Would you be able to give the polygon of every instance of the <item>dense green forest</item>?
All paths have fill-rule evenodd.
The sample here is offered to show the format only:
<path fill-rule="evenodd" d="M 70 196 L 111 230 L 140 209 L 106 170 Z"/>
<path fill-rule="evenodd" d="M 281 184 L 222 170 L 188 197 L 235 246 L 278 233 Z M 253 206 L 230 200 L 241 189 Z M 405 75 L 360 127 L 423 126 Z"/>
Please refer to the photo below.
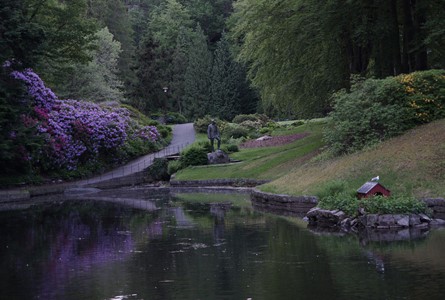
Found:
<path fill-rule="evenodd" d="M 120 101 L 128 103 L 148 114 L 161 111 L 176 111 L 184 114 L 190 119 L 201 117 L 204 112 L 229 119 L 240 113 L 265 112 L 272 116 L 307 117 L 326 114 L 331 109 L 330 94 L 342 88 L 349 88 L 352 75 L 380 78 L 421 70 L 444 67 L 445 35 L 444 1 L 388 0 L 347 1 L 211 0 L 17 0 L 3 0 L 0 12 L 1 22 L 0 60 L 4 61 L 12 58 L 22 63 L 23 67 L 32 67 L 60 97 L 96 101 Z"/>
<path fill-rule="evenodd" d="M 17 154 L 33 153 L 40 157 L 45 139 L 32 132 L 38 128 L 48 133 L 45 121 L 60 99 L 74 99 L 97 105 L 85 107 L 81 102 L 63 102 L 74 110 L 81 109 L 96 111 L 103 109 L 116 114 L 110 104 L 126 105 L 129 111 L 136 109 L 151 117 L 173 113 L 190 121 L 209 115 L 230 121 L 238 114 L 264 113 L 273 118 L 306 118 L 326 116 L 340 106 L 337 100 L 358 87 L 357 82 L 382 79 L 393 76 L 432 69 L 445 69 L 445 0 L 346 0 L 342 1 L 244 0 L 0 0 L 0 133 L 0 161 L 9 163 L 8 170 L 14 168 Z M 75 137 L 74 153 L 95 153 L 103 146 L 84 141 L 80 138 L 88 129 L 70 124 L 71 131 L 64 137 L 52 141 L 52 148 L 57 149 Z M 61 156 L 59 165 L 70 166 L 80 160 L 89 160 L 80 154 L 71 154 L 70 158 Z M 147 121 L 132 129 L 132 133 L 148 131 L 142 127 L 154 125 Z M 438 83 L 434 99 L 443 100 L 443 91 Z M 443 73 L 438 72 L 432 80 L 443 79 Z"/>

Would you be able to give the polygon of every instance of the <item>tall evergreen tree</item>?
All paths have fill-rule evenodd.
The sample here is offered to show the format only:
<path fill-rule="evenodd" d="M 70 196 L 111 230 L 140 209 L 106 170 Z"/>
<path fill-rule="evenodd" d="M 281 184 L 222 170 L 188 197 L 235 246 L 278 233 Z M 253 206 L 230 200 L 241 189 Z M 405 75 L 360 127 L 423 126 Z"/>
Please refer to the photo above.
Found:
<path fill-rule="evenodd" d="M 179 34 L 177 38 L 175 50 L 173 54 L 172 67 L 172 76 L 171 81 L 169 85 L 172 99 L 172 103 L 173 109 L 183 114 L 183 107 L 185 88 L 185 75 L 187 70 L 188 62 L 188 56 L 191 49 L 190 45 L 191 41 L 191 36 L 192 32 L 186 28 L 182 27 Z"/>
<path fill-rule="evenodd" d="M 240 85 L 242 82 L 240 65 L 232 58 L 228 42 L 224 34 L 222 38 L 217 44 L 214 56 L 210 82 L 210 93 L 211 97 L 209 102 L 210 106 L 209 111 L 211 115 L 218 116 L 223 119 L 230 120 L 236 115 L 239 110 L 239 94 Z"/>
<path fill-rule="evenodd" d="M 163 87 L 166 86 L 166 79 L 162 77 L 162 70 L 165 69 L 166 59 L 167 54 L 165 52 L 154 39 L 150 32 L 147 33 L 142 41 L 137 55 L 138 59 L 135 69 L 136 74 L 138 79 L 131 88 L 131 102 L 133 106 L 147 113 L 153 112 L 165 107 L 166 96 L 163 91 Z"/>
<path fill-rule="evenodd" d="M 58 93 L 59 96 L 67 98 L 78 99 L 82 99 L 96 102 L 105 101 L 122 101 L 124 97 L 122 92 L 123 84 L 118 78 L 118 61 L 121 50 L 121 46 L 119 42 L 115 40 L 109 31 L 106 27 L 96 32 L 96 40 L 94 44 L 95 48 L 91 52 L 92 61 L 87 64 L 77 64 L 72 66 L 72 71 L 63 79 L 65 83 L 63 87 Z"/>
<path fill-rule="evenodd" d="M 206 115 L 210 108 L 210 89 L 209 80 L 211 72 L 212 62 L 212 57 L 208 47 L 207 41 L 202 29 L 198 24 L 191 41 L 190 48 L 188 52 L 188 63 L 184 81 L 185 85 L 184 98 L 184 113 L 188 118 L 193 119 Z"/>

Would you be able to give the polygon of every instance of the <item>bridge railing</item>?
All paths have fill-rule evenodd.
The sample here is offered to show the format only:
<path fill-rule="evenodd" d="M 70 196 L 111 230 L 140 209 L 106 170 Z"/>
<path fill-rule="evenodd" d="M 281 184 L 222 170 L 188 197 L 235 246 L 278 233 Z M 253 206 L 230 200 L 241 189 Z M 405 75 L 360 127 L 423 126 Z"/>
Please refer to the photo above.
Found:
<path fill-rule="evenodd" d="M 78 183 L 81 185 L 85 185 L 92 184 L 123 177 L 138 173 L 144 170 L 153 164 L 153 161 L 158 158 L 168 157 L 173 155 L 178 154 L 185 148 L 191 144 L 187 143 L 185 144 L 175 145 L 169 146 L 161 150 L 154 153 L 149 154 L 134 160 L 130 162 L 123 166 L 119 167 L 112 171 L 105 172 L 102 174 L 88 179 L 82 180 Z"/>

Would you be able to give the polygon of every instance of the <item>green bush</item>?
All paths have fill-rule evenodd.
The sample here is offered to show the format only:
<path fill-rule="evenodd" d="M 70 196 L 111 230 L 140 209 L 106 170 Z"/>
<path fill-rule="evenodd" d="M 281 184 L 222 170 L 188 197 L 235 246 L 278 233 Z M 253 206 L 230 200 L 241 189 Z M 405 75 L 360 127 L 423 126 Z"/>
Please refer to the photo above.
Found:
<path fill-rule="evenodd" d="M 169 127 L 167 126 L 163 126 L 161 125 L 157 127 L 159 133 L 163 139 L 167 138 L 172 131 L 173 130 Z"/>
<path fill-rule="evenodd" d="M 304 125 L 304 121 L 299 120 L 297 121 L 296 121 L 292 123 L 291 122 L 291 126 L 297 127 L 303 125 Z"/>
<path fill-rule="evenodd" d="M 332 210 L 337 209 L 344 211 L 349 216 L 357 216 L 359 208 L 363 208 L 365 212 L 371 214 L 399 214 L 422 213 L 426 213 L 428 212 L 426 204 L 412 197 L 407 197 L 403 196 L 397 197 L 387 197 L 379 196 L 368 198 L 357 199 L 356 196 L 341 193 L 336 195 L 331 195 L 320 199 L 318 205 L 320 208 Z"/>
<path fill-rule="evenodd" d="M 137 109 L 130 105 L 125 104 L 121 104 L 120 106 L 129 110 L 131 118 L 138 120 L 139 124 L 143 126 L 158 126 L 159 124 L 159 122 L 150 118 Z"/>
<path fill-rule="evenodd" d="M 187 149 L 182 152 L 180 157 L 180 161 L 183 167 L 201 165 L 206 165 L 208 162 L 207 153 L 208 153 L 207 149 L 206 149 L 202 147 L 193 145 L 193 146 Z"/>
<path fill-rule="evenodd" d="M 226 152 L 231 153 L 238 152 L 239 150 L 238 146 L 234 144 L 228 144 L 230 145 L 225 145 L 223 148 Z"/>
<path fill-rule="evenodd" d="M 266 115 L 262 114 L 242 114 L 235 116 L 232 121 L 234 123 L 240 124 L 246 121 L 256 122 L 260 122 L 262 125 L 263 126 L 269 122 L 270 120 Z"/>
<path fill-rule="evenodd" d="M 183 168 L 181 162 L 178 160 L 173 160 L 168 163 L 167 171 L 169 175 L 172 175 Z"/>
<path fill-rule="evenodd" d="M 270 134 L 272 130 L 268 127 L 264 127 L 259 129 L 259 133 L 263 135 L 268 134 Z"/>
<path fill-rule="evenodd" d="M 195 120 L 194 125 L 194 127 L 197 133 L 207 133 L 207 129 L 209 124 L 210 124 L 212 119 L 214 119 L 218 126 L 220 131 L 221 131 L 221 125 L 220 127 L 221 121 L 217 118 L 213 118 L 208 115 L 207 115 L 202 118 Z"/>
<path fill-rule="evenodd" d="M 188 120 L 187 120 L 185 116 L 177 112 L 168 112 L 166 118 L 166 123 L 169 124 L 182 124 L 187 123 Z"/>
<path fill-rule="evenodd" d="M 431 70 L 381 79 L 370 79 L 354 84 L 349 92 L 342 90 L 333 95 L 334 111 L 330 114 L 331 120 L 330 124 L 325 131 L 324 138 L 330 149 L 335 154 L 341 154 L 355 151 L 397 135 L 417 125 L 445 117 L 445 70 Z"/>
<path fill-rule="evenodd" d="M 224 137 L 228 138 L 232 138 L 237 139 L 237 138 L 246 137 L 249 135 L 249 131 L 247 128 L 240 125 L 235 124 L 231 124 L 226 127 L 223 133 Z"/>
<path fill-rule="evenodd" d="M 202 148 L 204 149 L 206 153 L 212 152 L 212 150 L 211 145 L 209 141 L 201 141 L 197 143 L 196 144 L 197 147 Z"/>
<path fill-rule="evenodd" d="M 157 180 L 162 180 L 164 181 L 169 180 L 170 176 L 168 172 L 168 163 L 169 163 L 167 158 L 155 158 L 152 165 L 148 168 L 148 175 L 154 180 L 159 181 Z"/>

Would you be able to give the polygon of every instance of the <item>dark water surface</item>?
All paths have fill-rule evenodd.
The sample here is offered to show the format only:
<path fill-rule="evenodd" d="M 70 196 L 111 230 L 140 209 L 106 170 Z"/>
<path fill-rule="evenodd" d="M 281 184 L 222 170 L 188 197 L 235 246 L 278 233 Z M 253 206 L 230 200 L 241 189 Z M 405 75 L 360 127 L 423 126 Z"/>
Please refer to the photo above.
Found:
<path fill-rule="evenodd" d="M 364 241 L 353 235 L 338 236 L 315 233 L 307 229 L 305 223 L 298 219 L 273 216 L 252 211 L 246 195 L 187 195 L 180 198 L 155 199 L 144 209 L 139 202 L 135 206 L 99 201 L 67 201 L 40 205 L 27 210 L 0 212 L 0 299 L 247 299 L 445 299 L 445 230 L 435 230 L 420 239 L 396 242 Z"/>

